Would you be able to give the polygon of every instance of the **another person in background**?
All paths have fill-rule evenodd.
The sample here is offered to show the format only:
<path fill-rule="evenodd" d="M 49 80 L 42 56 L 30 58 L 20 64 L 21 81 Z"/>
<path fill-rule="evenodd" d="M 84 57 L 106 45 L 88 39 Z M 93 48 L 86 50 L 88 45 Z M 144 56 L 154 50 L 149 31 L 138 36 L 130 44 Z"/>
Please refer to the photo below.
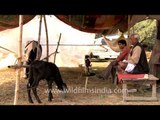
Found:
<path fill-rule="evenodd" d="M 93 73 L 91 68 L 92 66 L 91 62 L 90 57 L 89 55 L 85 55 L 85 74 L 88 76 L 92 76 L 96 74 L 94 73 Z"/>
<path fill-rule="evenodd" d="M 119 68 L 123 70 L 128 73 L 137 74 L 142 74 L 149 73 L 149 66 L 147 60 L 146 54 L 144 48 L 139 42 L 140 37 L 139 36 L 138 34 L 131 34 L 129 37 L 131 45 L 132 45 L 132 47 L 128 56 L 128 59 L 124 61 L 119 62 L 118 65 L 119 63 Z"/>
<path fill-rule="evenodd" d="M 127 44 L 126 40 L 122 39 L 118 41 L 118 45 L 121 51 L 120 54 L 116 59 L 117 60 L 112 61 L 106 68 L 107 69 L 104 69 L 101 73 L 96 76 L 101 79 L 101 78 L 104 79 L 108 79 L 108 78 L 110 75 L 111 73 L 112 77 L 112 80 L 114 80 L 116 72 L 117 67 L 119 62 L 125 60 L 127 60 L 128 54 L 130 50 L 130 49 L 127 45 Z"/>
<path fill-rule="evenodd" d="M 89 56 L 90 55 L 85 55 L 85 68 L 86 66 L 85 73 L 87 75 L 91 74 L 90 73 L 91 62 Z"/>

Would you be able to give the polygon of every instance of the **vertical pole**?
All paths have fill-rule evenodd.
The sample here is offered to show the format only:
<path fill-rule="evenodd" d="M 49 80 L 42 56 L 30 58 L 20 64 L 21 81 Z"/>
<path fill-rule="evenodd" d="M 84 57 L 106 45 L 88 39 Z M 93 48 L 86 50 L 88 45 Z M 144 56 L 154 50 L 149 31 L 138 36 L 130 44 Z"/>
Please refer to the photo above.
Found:
<path fill-rule="evenodd" d="M 87 89 L 88 79 L 88 75 L 86 78 L 85 85 L 85 92 Z"/>
<path fill-rule="evenodd" d="M 152 86 L 152 98 L 156 98 L 157 97 L 156 92 L 157 87 L 156 86 L 156 81 L 154 79 Z"/>
<path fill-rule="evenodd" d="M 130 27 L 131 15 L 128 15 L 128 37 L 129 39 L 130 31 Z M 130 46 L 131 45 L 129 41 L 129 40 L 128 38 L 127 45 Z"/>
<path fill-rule="evenodd" d="M 46 50 L 47 58 L 46 59 L 48 63 L 49 57 L 48 59 L 49 55 L 49 47 L 48 36 L 48 32 L 46 19 L 45 15 L 43 15 L 45 28 L 46 36 L 46 48 L 47 46 Z"/>
<path fill-rule="evenodd" d="M 22 38 L 23 24 L 23 15 L 19 15 L 19 26 L 20 34 L 19 38 L 18 51 L 18 63 L 20 66 L 22 59 Z M 17 105 L 18 100 L 19 86 L 20 77 L 21 69 L 17 69 L 16 72 L 16 79 L 15 92 L 14 101 L 14 105 Z"/>
<path fill-rule="evenodd" d="M 130 35 L 130 15 L 128 15 L 128 35 Z"/>
<path fill-rule="evenodd" d="M 56 54 L 58 53 L 58 49 L 60 42 L 61 36 L 61 32 L 59 38 L 57 45 L 57 46 L 54 57 L 54 64 L 56 60 Z"/>
<path fill-rule="evenodd" d="M 124 102 L 126 99 L 128 90 L 127 89 L 127 83 L 123 81 L 122 88 L 123 100 Z"/>
<path fill-rule="evenodd" d="M 39 28 L 38 41 L 38 46 L 40 45 L 41 32 L 42 19 L 42 15 L 40 15 Z M 38 48 L 37 46 L 37 51 L 36 60 L 38 60 L 39 53 L 38 50 L 39 52 L 39 47 Z"/>

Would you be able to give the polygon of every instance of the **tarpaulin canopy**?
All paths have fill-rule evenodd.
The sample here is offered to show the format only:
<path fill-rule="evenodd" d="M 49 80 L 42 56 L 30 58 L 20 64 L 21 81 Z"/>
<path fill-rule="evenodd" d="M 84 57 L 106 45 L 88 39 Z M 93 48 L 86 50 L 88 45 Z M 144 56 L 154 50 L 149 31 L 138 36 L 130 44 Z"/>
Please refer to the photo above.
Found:
<path fill-rule="evenodd" d="M 19 15 L 0 15 L 0 31 L 1 31 L 8 29 L 15 28 L 19 26 Z M 27 23 L 35 17 L 35 15 L 24 15 L 23 20 L 23 24 L 26 24 Z"/>
<path fill-rule="evenodd" d="M 81 31 L 93 33 L 99 33 L 112 34 L 116 33 L 118 29 L 122 32 L 126 32 L 128 28 L 128 16 L 126 15 L 56 15 L 57 18 L 69 25 L 76 29 L 80 30 Z"/>
<path fill-rule="evenodd" d="M 55 15 L 58 19 L 74 28 L 84 32 L 95 33 L 103 33 L 106 35 L 114 34 L 117 33 L 118 30 L 123 33 L 125 32 L 136 23 L 149 18 L 158 20 L 160 19 L 160 15 Z M 19 15 L 0 15 L 0 31 L 6 30 L 7 29 L 14 28 L 19 26 Z M 24 17 L 23 24 L 27 23 L 35 17 L 35 15 L 23 15 Z"/>
<path fill-rule="evenodd" d="M 149 19 L 153 19 L 160 20 L 160 15 L 56 15 L 57 18 L 69 25 L 76 29 L 80 30 L 81 31 L 93 33 L 104 33 L 106 35 L 114 34 L 117 33 L 118 30 L 123 33 L 127 31 L 128 29 L 132 27 L 137 23 L 144 20 Z"/>

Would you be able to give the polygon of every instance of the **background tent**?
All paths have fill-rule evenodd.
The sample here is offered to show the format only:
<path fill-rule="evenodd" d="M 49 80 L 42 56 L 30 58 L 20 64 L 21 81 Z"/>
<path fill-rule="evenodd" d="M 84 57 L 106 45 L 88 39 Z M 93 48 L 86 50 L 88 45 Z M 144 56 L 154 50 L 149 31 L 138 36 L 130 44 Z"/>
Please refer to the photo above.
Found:
<path fill-rule="evenodd" d="M 159 20 L 160 19 L 160 15 L 55 15 L 58 19 L 71 26 L 74 28 L 84 32 L 96 33 L 100 33 L 104 32 L 107 35 L 116 33 L 118 29 L 122 32 L 124 33 L 125 32 L 136 23 L 146 19 L 155 19 Z M 1 31 L 12 28 L 18 27 L 19 23 L 19 16 L 17 15 L 0 15 L 0 31 Z M 24 21 L 23 23 L 25 24 L 31 20 L 36 16 L 34 15 L 24 15 Z"/>
<path fill-rule="evenodd" d="M 122 32 L 126 32 L 127 31 L 128 21 L 128 16 L 124 15 L 56 15 L 57 18 L 69 25 L 81 31 L 93 33 L 105 33 L 107 35 L 116 33 L 118 29 Z"/>
<path fill-rule="evenodd" d="M 70 44 L 77 45 L 75 44 L 79 44 L 83 45 L 78 47 L 76 46 L 67 46 L 59 47 L 60 54 L 57 56 L 57 60 L 60 66 L 64 61 L 64 65 L 72 66 L 72 67 L 79 63 L 83 60 L 83 55 L 87 52 L 85 44 L 92 44 L 94 41 L 95 33 L 106 34 L 104 35 L 109 35 L 117 33 L 118 30 L 122 32 L 122 33 L 127 31 L 127 29 L 131 27 L 136 23 L 143 20 L 150 18 L 159 20 L 160 16 L 158 15 L 57 15 L 53 17 L 47 17 L 47 21 L 49 37 L 49 44 L 57 44 L 57 41 L 59 37 L 60 33 L 62 33 L 62 38 L 61 36 L 60 44 Z M 18 34 L 18 27 L 17 29 L 19 20 L 18 15 L 0 15 L 0 41 L 1 46 L 8 48 L 9 48 L 13 47 L 13 51 L 17 52 L 17 40 L 19 39 Z M 23 47 L 27 40 L 35 39 L 36 40 L 38 39 L 39 23 L 39 17 L 34 15 L 24 15 L 23 41 Z M 41 42 L 43 45 L 44 50 L 45 48 L 45 34 L 42 30 Z M 54 52 L 55 48 L 55 46 L 50 46 L 50 52 Z M 63 57 L 60 57 L 61 52 L 62 53 L 65 52 L 65 56 L 64 54 Z M 45 58 L 46 54 L 44 51 L 43 55 Z M 42 29 L 44 29 L 43 25 Z M 67 58 L 65 57 L 68 56 Z"/>
<path fill-rule="evenodd" d="M 125 32 L 137 22 L 142 20 L 150 18 L 159 20 L 159 16 L 153 16 L 145 15 L 141 16 L 133 15 L 78 15 L 74 16 L 70 15 L 58 15 L 57 18 L 65 23 L 66 23 L 74 28 L 84 32 L 95 33 L 102 33 L 106 35 L 112 34 L 117 32 L 118 30 L 122 32 L 123 33 Z M 1 15 L 0 18 L 0 31 L 2 31 L 13 28 L 16 30 L 16 26 L 17 28 L 19 25 L 19 16 L 17 15 Z M 69 50 L 71 51 L 66 51 L 68 49 L 63 49 L 62 52 L 65 51 L 67 55 L 63 55 L 64 58 L 60 59 L 66 61 L 66 65 L 72 65 L 68 62 L 71 60 L 67 59 L 66 58 L 66 57 L 70 58 L 69 54 L 70 55 L 73 55 L 73 53 L 77 53 L 75 54 L 79 56 L 76 58 L 77 57 L 73 56 L 74 61 L 76 59 L 79 57 L 82 57 L 82 53 L 84 54 L 85 52 L 78 53 L 77 50 L 76 46 L 75 49 Z M 31 15 L 31 16 L 24 15 L 24 18 L 23 23 L 25 24 L 24 26 L 24 30 L 25 30 L 25 26 L 27 22 L 31 21 L 35 16 Z M 13 36 L 12 36 L 10 40 L 8 43 L 14 46 L 17 46 L 17 41 L 19 38 L 13 39 Z M 34 30 L 28 35 L 32 35 L 31 37 L 32 39 L 34 34 L 35 36 L 37 29 L 30 25 L 30 29 L 26 30 L 29 31 Z M 79 39 L 77 39 L 77 35 L 74 39 L 70 39 L 72 43 L 76 41 L 80 42 L 84 39 L 83 38 Z M 73 31 L 69 31 L 65 29 L 65 32 L 70 32 L 71 34 L 69 35 L 73 38 L 73 35 L 75 35 L 76 31 L 75 34 Z M 4 31 L 7 33 L 2 33 L 3 37 L 6 35 L 9 36 L 9 31 Z M 11 35 L 18 35 L 17 34 L 17 32 L 13 31 L 15 32 L 11 31 L 14 33 L 14 32 L 16 33 Z M 18 86 L 18 80 L 17 78 L 16 86 Z M 18 90 L 18 87 L 15 90 L 15 94 Z M 25 37 L 25 31 L 22 31 L 24 32 L 23 37 Z M 20 76 L 20 74 L 19 75 L 17 73 L 18 79 Z M 1 41 L 5 41 L 6 42 L 4 39 L 1 39 Z M 53 28 L 54 28 L 56 24 L 54 24 Z M 52 30 L 53 33 L 50 33 L 56 35 L 55 34 Z M 160 46 L 156 46 L 157 49 Z M 38 22 L 36 21 L 35 23 L 37 24 Z M 21 72 L 19 71 L 16 72 L 19 73 Z M 154 65 L 154 61 L 152 64 Z M 15 96 L 15 98 L 19 98 L 17 97 Z M 11 60 L 11 58 L 8 59 Z M 87 41 L 89 40 L 84 40 Z"/>
<path fill-rule="evenodd" d="M 60 42 L 61 46 L 59 46 L 58 52 L 56 59 L 56 63 L 58 66 L 71 67 L 76 67 L 84 60 L 84 56 L 90 48 L 86 46 L 89 44 L 93 44 L 95 35 L 94 33 L 89 33 L 83 32 L 73 28 L 70 26 L 61 21 L 54 16 L 46 16 L 47 24 L 48 28 L 49 44 L 50 44 L 49 49 L 49 54 L 53 53 L 56 49 L 56 45 L 58 41 L 61 32 L 62 34 Z M 0 32 L 0 45 L 13 51 L 16 53 L 18 52 L 17 48 L 19 37 L 19 27 L 11 29 L 4 30 Z M 23 47 L 23 52 L 24 50 L 24 46 L 27 40 L 38 40 L 39 24 L 39 16 L 36 16 L 36 17 L 27 23 L 23 25 Z M 3 55 L 5 59 L 1 60 L 0 64 L 1 68 L 11 64 L 14 64 L 15 60 L 15 56 L 8 54 L 11 53 L 5 50 L 1 49 L 0 48 L 0 53 L 4 52 L 3 53 Z M 41 42 L 43 49 L 42 58 L 46 57 L 46 35 L 45 33 L 43 21 L 42 22 Z M 53 62 L 54 56 L 55 55 L 51 56 L 49 61 Z M 6 61 L 10 61 L 11 62 L 6 62 Z M 12 57 L 13 59 L 10 58 Z"/>
<path fill-rule="evenodd" d="M 88 52 L 90 48 L 86 46 L 88 45 L 86 44 L 93 44 L 95 36 L 95 33 L 99 33 L 104 32 L 108 34 L 114 33 L 119 29 L 123 30 L 121 31 L 126 31 L 127 29 L 126 24 L 127 26 L 127 16 L 121 15 L 71 15 L 67 16 L 63 15 L 58 15 L 55 17 L 47 17 L 48 30 L 49 36 L 49 44 L 57 44 L 57 41 L 59 37 L 60 33 L 62 33 L 62 38 L 61 36 L 60 44 L 72 44 L 72 46 L 60 46 L 59 49 L 60 54 L 57 54 L 56 60 L 57 59 L 56 63 L 60 66 L 74 67 L 81 63 L 83 60 L 84 55 Z M 19 32 L 18 25 L 19 20 L 18 19 L 18 15 L 1 15 L 0 20 L 2 24 L 0 24 L 1 31 L 0 35 L 1 41 L 1 46 L 9 49 L 16 52 L 17 54 L 17 46 L 19 37 L 17 32 Z M 23 48 L 26 41 L 29 40 L 35 39 L 36 40 L 38 39 L 39 23 L 39 16 L 35 17 L 34 15 L 24 15 L 23 37 Z M 43 54 L 42 58 L 46 56 L 45 50 L 44 49 L 46 48 L 45 43 L 45 34 L 44 30 L 42 30 L 41 40 L 41 44 L 43 44 Z M 50 53 L 54 52 L 55 48 L 55 46 L 50 46 Z M 53 56 L 50 58 L 53 63 Z M 2 63 L 3 67 L 6 64 Z M 78 44 L 80 46 L 75 46 Z M 41 28 L 44 29 L 44 26 Z M 57 17 L 59 21 L 56 19 Z"/>
<path fill-rule="evenodd" d="M 19 26 L 19 15 L 0 15 L 0 31 L 2 31 L 8 29 L 14 28 Z M 23 22 L 23 24 L 25 24 L 31 20 L 36 16 L 34 15 L 24 15 Z"/>

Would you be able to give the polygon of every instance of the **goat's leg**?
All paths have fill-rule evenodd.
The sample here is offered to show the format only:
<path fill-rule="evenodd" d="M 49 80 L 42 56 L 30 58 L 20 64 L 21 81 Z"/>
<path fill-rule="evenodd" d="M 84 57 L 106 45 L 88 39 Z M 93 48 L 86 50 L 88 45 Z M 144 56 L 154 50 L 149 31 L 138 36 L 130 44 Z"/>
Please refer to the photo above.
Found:
<path fill-rule="evenodd" d="M 39 80 L 38 80 L 33 84 L 32 85 L 32 90 L 35 97 L 38 103 L 42 103 L 38 95 L 37 94 L 37 87 L 39 83 Z"/>
<path fill-rule="evenodd" d="M 50 80 L 46 83 L 48 83 L 48 101 L 52 101 L 53 97 L 52 92 L 52 83 L 54 83 Z"/>
<path fill-rule="evenodd" d="M 31 90 L 30 83 L 28 83 L 27 86 L 28 99 L 28 100 L 30 103 L 34 103 L 33 102 L 31 95 Z"/>
<path fill-rule="evenodd" d="M 35 87 L 33 87 L 32 90 L 35 97 L 38 103 L 42 103 L 38 95 L 37 94 L 37 86 Z"/>

